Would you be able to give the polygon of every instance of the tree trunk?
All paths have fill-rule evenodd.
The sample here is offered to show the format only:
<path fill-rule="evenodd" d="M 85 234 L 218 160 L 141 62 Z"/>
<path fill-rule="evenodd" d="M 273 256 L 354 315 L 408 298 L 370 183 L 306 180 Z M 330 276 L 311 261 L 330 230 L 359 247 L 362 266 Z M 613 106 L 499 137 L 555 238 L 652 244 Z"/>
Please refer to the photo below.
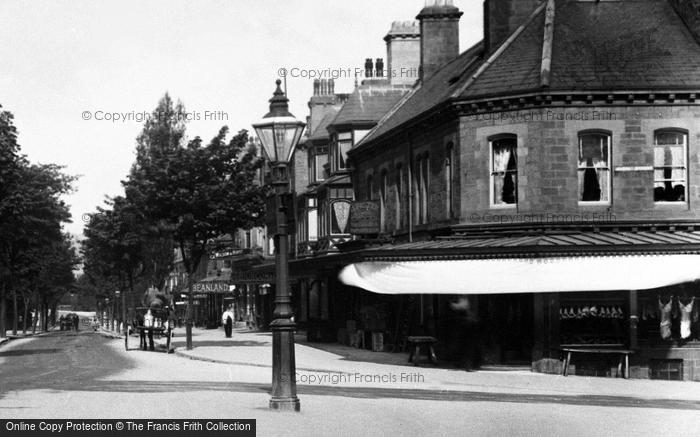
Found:
<path fill-rule="evenodd" d="M 13 290 L 12 297 L 13 295 L 13 325 L 12 329 L 13 335 L 17 335 L 18 325 L 18 309 L 17 294 L 16 290 Z"/>
<path fill-rule="evenodd" d="M 38 322 L 40 318 L 40 314 L 41 306 L 39 296 L 38 289 L 35 289 L 34 296 L 34 304 L 36 308 L 35 315 L 33 319 L 33 333 L 36 333 Z"/>
<path fill-rule="evenodd" d="M 6 335 L 6 295 L 5 291 L 6 289 L 5 282 L 2 282 L 0 289 L 0 338 L 4 338 Z"/>
<path fill-rule="evenodd" d="M 30 299 L 25 297 L 23 298 L 24 306 L 23 329 L 23 334 L 26 334 L 28 326 L 28 322 L 27 319 L 29 311 L 29 307 Z"/>
<path fill-rule="evenodd" d="M 46 299 L 45 298 L 43 302 L 42 325 L 42 332 L 47 332 L 48 330 L 48 314 L 49 312 L 48 303 Z"/>

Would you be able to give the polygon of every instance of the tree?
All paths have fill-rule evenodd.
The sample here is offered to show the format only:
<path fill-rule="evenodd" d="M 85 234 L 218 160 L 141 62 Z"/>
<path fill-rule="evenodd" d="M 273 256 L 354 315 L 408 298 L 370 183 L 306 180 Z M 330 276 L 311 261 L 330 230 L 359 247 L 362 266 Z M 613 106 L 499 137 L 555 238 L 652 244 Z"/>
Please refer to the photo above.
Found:
<path fill-rule="evenodd" d="M 231 234 L 237 229 L 248 229 L 262 224 L 267 189 L 254 184 L 255 176 L 262 163 L 254 148 L 249 145 L 246 131 L 242 130 L 227 143 L 228 128 L 224 126 L 208 145 L 203 146 L 200 138 L 196 137 L 185 146 L 181 144 L 184 137 L 184 127 L 161 118 L 157 123 L 148 123 L 139 139 L 136 162 L 128 179 L 124 184 L 127 198 L 133 199 L 150 223 L 157 223 L 171 231 L 176 247 L 180 250 L 188 279 L 189 295 L 187 313 L 187 348 L 191 350 L 193 284 L 198 266 L 207 252 L 207 245 L 216 237 L 227 233 Z M 167 94 L 159 103 L 156 114 L 170 114 L 176 112 Z"/>
<path fill-rule="evenodd" d="M 61 244 L 66 240 L 61 230 L 62 223 L 71 221 L 67 205 L 60 199 L 63 195 L 72 191 L 75 177 L 64 174 L 62 167 L 51 164 L 30 164 L 26 158 L 20 154 L 16 130 L 12 123 L 12 115 L 4 110 L 0 115 L 0 335 L 4 336 L 6 329 L 6 299 L 9 292 L 13 299 L 13 331 L 17 332 L 19 307 L 18 296 L 22 296 L 26 314 L 28 300 L 28 279 L 37 272 L 37 258 L 32 258 L 41 253 L 40 249 L 56 244 Z M 61 278 L 67 284 L 71 281 L 65 278 L 72 277 L 72 266 L 65 265 L 52 279 Z M 45 304 L 56 304 L 55 288 L 44 288 L 42 291 Z"/>

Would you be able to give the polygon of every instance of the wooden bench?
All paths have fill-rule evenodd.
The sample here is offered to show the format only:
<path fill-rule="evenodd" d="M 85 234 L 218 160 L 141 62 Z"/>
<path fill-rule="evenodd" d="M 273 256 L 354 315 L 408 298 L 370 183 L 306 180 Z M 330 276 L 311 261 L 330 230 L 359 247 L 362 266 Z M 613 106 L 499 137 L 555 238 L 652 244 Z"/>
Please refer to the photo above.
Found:
<path fill-rule="evenodd" d="M 437 341 L 436 337 L 426 336 L 407 336 L 407 342 L 409 349 L 409 356 L 408 361 L 417 366 L 419 361 L 421 346 L 427 346 L 428 350 L 428 357 L 431 363 L 437 363 L 437 358 L 434 349 L 434 345 Z"/>
<path fill-rule="evenodd" d="M 625 379 L 629 379 L 629 355 L 635 352 L 631 350 L 621 349 L 587 348 L 562 348 L 561 351 L 565 353 L 563 369 L 563 376 L 567 376 L 568 372 L 568 368 L 571 361 L 571 357 L 573 353 L 592 354 L 616 354 L 620 356 L 618 364 L 618 375 L 622 375 Z M 624 363 L 624 374 L 623 371 L 623 361 Z"/>

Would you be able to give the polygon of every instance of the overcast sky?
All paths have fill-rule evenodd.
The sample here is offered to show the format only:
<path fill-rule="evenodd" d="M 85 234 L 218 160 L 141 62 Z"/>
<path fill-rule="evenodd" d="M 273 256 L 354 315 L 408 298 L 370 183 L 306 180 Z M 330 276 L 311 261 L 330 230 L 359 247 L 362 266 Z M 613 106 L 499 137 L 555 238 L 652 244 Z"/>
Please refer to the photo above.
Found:
<path fill-rule="evenodd" d="M 250 124 L 265 115 L 279 70 L 363 69 L 364 58 L 386 58 L 384 38 L 393 21 L 414 20 L 425 0 L 353 0 L 349 1 L 287 0 L 109 1 L 3 0 L 0 27 L 0 105 L 14 114 L 22 151 L 34 162 L 65 164 L 67 173 L 81 175 L 76 192 L 65 199 L 71 206 L 73 221 L 66 230 L 81 235 L 84 215 L 103 203 L 104 197 L 122 194 L 121 183 L 134 159 L 135 139 L 142 127 L 137 115 L 151 112 L 166 91 L 184 103 L 188 112 L 200 120 L 188 123 L 188 137 L 200 136 L 208 141 L 225 124 L 233 131 L 250 128 Z M 458 0 L 454 2 L 464 13 L 460 27 L 461 51 L 482 39 L 482 1 Z M 307 102 L 312 92 L 312 78 L 288 77 L 287 83 L 292 113 L 302 120 L 308 113 Z M 351 92 L 353 78 L 338 79 L 335 92 Z M 126 122 L 106 120 L 110 113 L 131 114 Z"/>

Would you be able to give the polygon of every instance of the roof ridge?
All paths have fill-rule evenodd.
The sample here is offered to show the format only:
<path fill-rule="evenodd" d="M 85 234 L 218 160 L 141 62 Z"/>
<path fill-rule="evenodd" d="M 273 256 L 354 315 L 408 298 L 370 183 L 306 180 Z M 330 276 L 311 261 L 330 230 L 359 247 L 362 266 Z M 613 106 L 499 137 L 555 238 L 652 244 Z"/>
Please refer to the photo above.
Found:
<path fill-rule="evenodd" d="M 548 0 L 545 15 L 544 32 L 542 48 L 542 53 L 540 77 L 542 87 L 549 87 L 550 83 L 551 71 L 552 53 L 554 33 L 555 7 L 555 0 Z"/>
<path fill-rule="evenodd" d="M 483 74 L 505 51 L 523 32 L 545 8 L 547 1 L 542 1 L 535 10 L 522 25 L 518 27 L 514 33 L 504 41 L 501 45 L 481 66 L 456 92 L 452 94 L 451 98 L 457 98 Z"/>

